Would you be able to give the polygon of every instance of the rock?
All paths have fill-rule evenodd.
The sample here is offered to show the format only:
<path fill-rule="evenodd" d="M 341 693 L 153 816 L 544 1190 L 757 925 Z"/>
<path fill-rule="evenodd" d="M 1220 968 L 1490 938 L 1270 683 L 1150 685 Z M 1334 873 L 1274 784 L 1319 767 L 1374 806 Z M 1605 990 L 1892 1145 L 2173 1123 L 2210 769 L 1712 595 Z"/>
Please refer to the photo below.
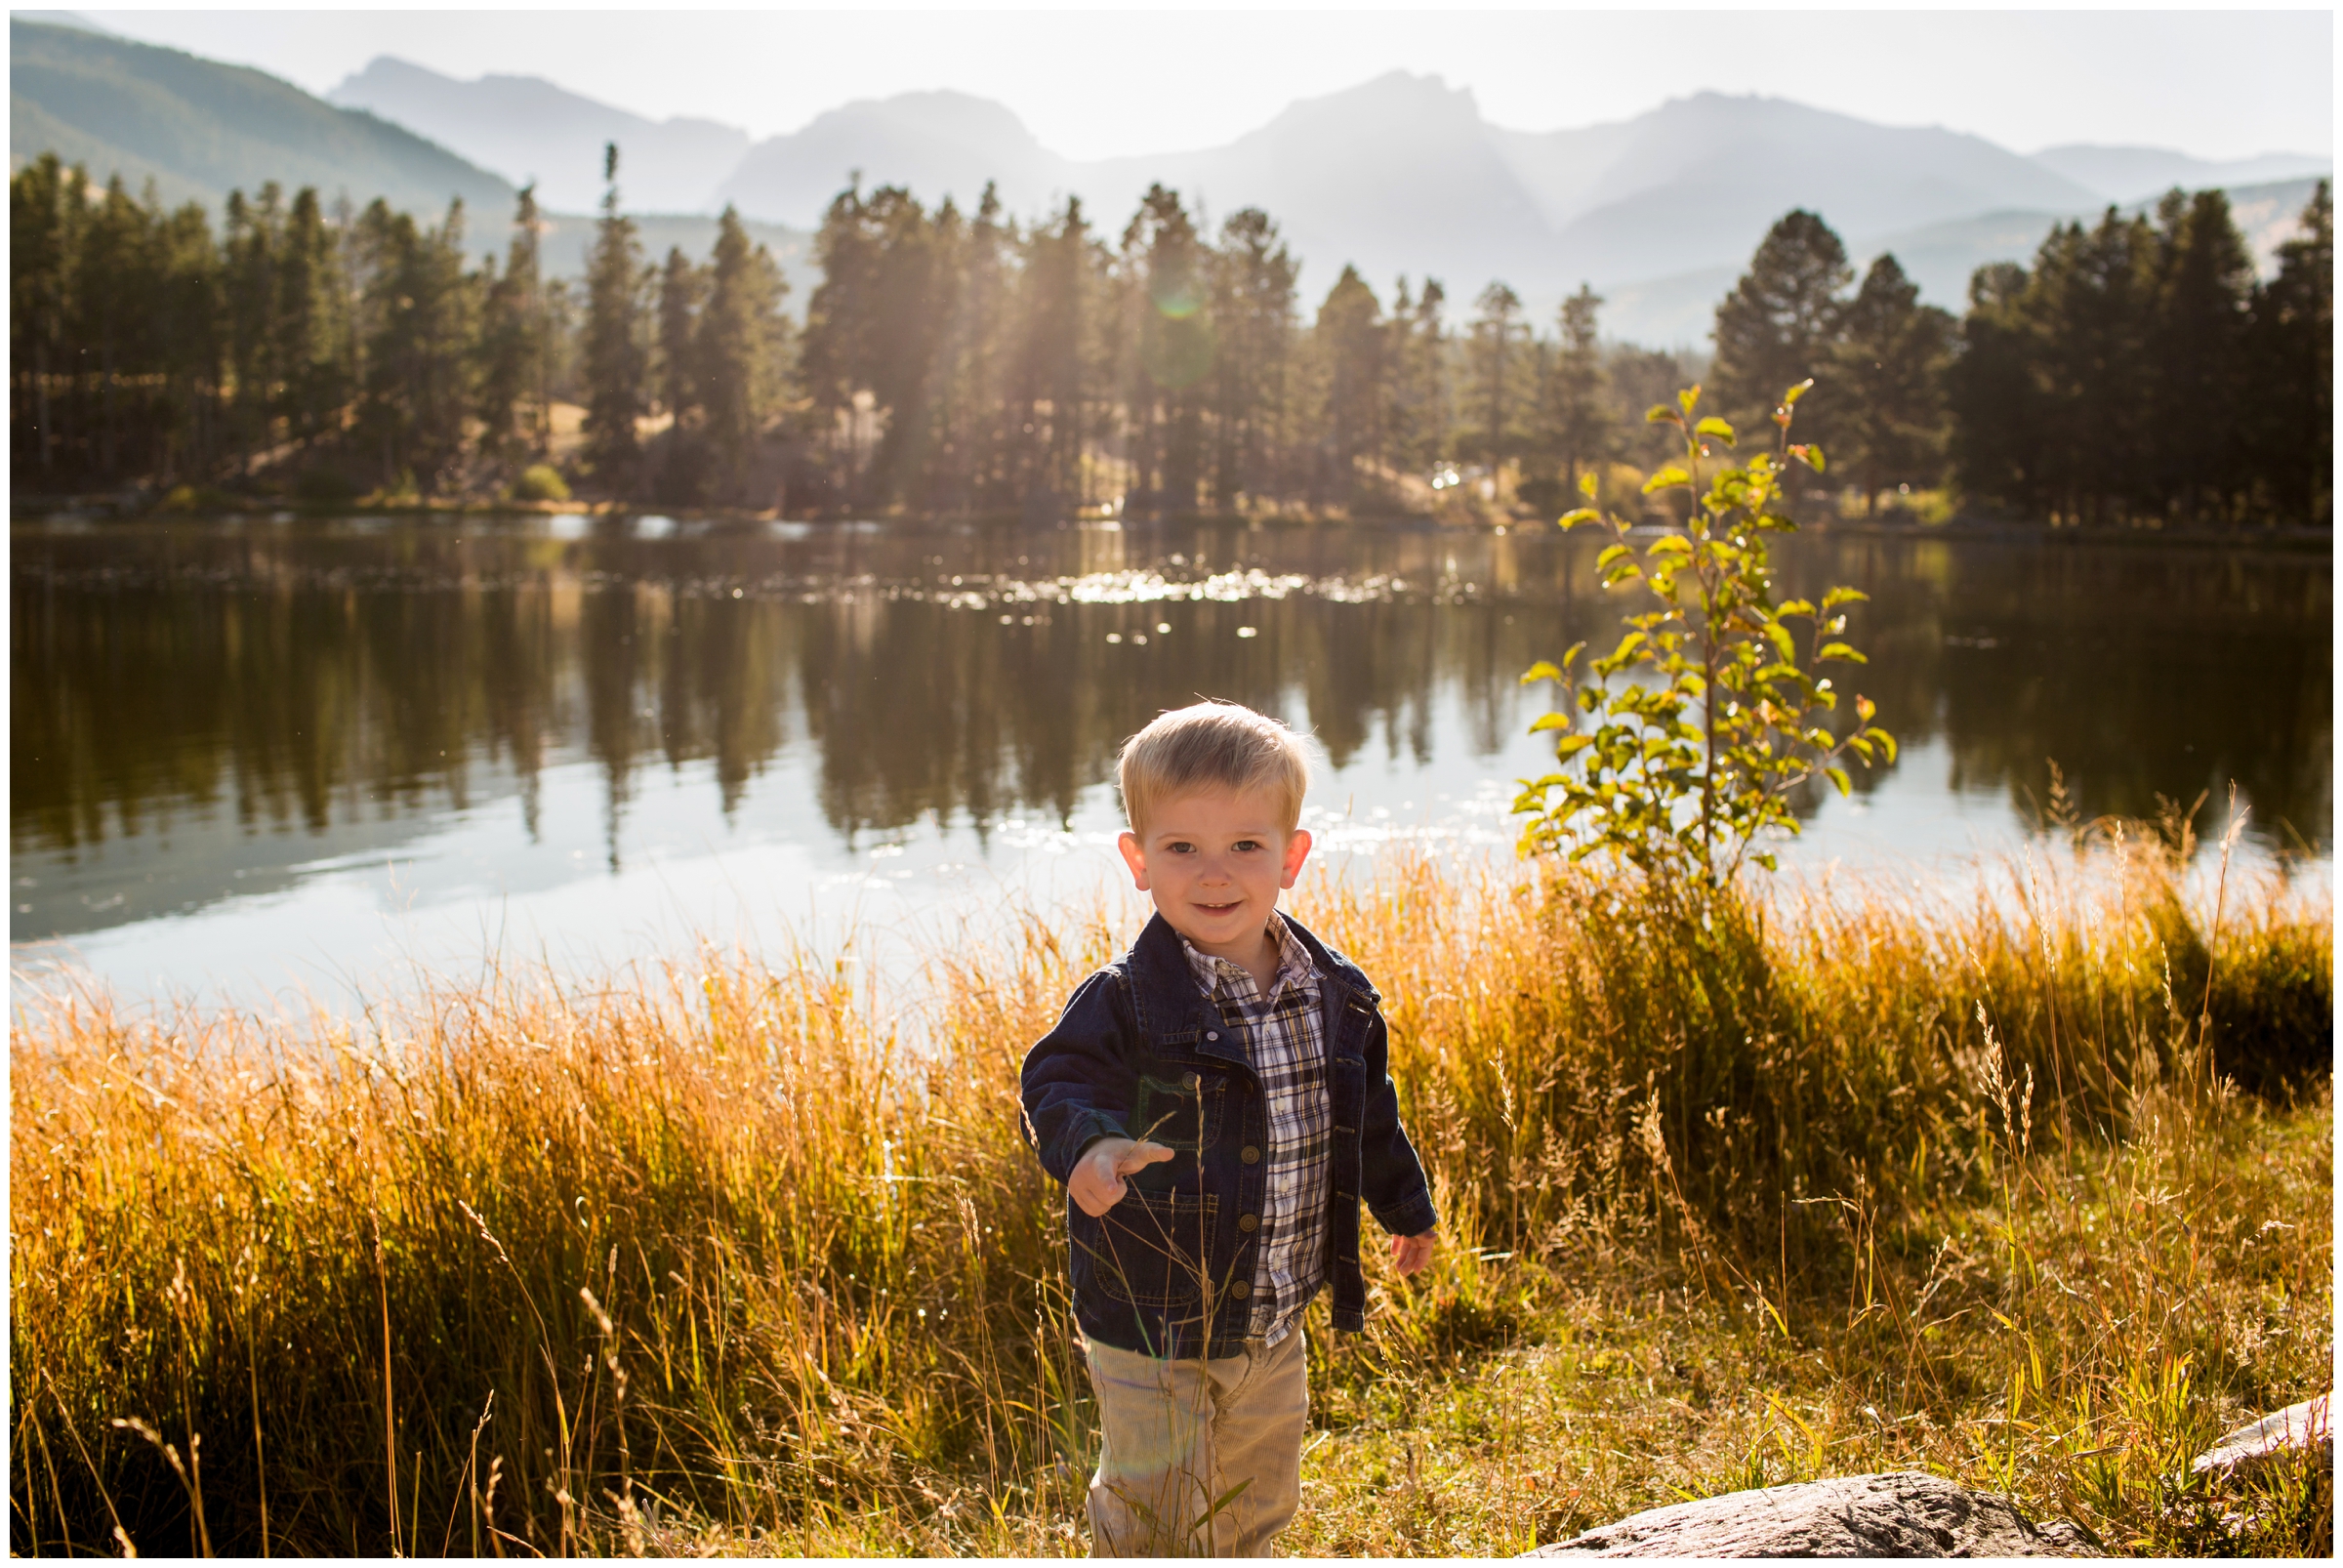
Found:
<path fill-rule="evenodd" d="M 2288 1407 L 2223 1435 L 2213 1448 L 2194 1459 L 2193 1472 L 2234 1472 L 2281 1454 L 2322 1449 L 2332 1458 L 2333 1434 L 2329 1415 L 2331 1392 Z"/>
<path fill-rule="evenodd" d="M 2003 1499 L 1967 1490 L 1938 1476 L 1909 1471 L 1850 1476 L 1748 1491 L 1652 1509 L 1526 1554 L 1533 1556 L 1844 1557 L 2101 1556 L 2105 1553 L 2087 1531 L 2062 1520 L 2036 1528 Z"/>

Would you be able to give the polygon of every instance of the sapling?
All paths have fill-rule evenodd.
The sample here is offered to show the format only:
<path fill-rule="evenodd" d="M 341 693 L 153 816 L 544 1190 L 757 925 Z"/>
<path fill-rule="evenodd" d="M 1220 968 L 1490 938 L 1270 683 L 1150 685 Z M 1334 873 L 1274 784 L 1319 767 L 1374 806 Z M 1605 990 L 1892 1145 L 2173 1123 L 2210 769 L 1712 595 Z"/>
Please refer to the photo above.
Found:
<path fill-rule="evenodd" d="M 1613 537 L 1596 561 L 1606 589 L 1640 583 L 1652 606 L 1623 618 L 1627 630 L 1614 649 L 1576 672 L 1583 641 L 1555 663 L 1541 660 L 1521 677 L 1524 683 L 1556 681 L 1565 700 L 1532 726 L 1556 732 L 1558 769 L 1524 783 L 1513 809 L 1530 818 L 1521 840 L 1524 852 L 1564 851 L 1575 861 L 1602 850 L 1655 878 L 1717 888 L 1735 879 L 1746 859 L 1775 870 L 1776 855 L 1754 845 L 1768 830 L 1800 831 L 1788 798 L 1818 774 L 1849 794 L 1845 760 L 1894 762 L 1897 745 L 1861 693 L 1854 697 L 1855 725 L 1836 736 L 1820 722 L 1841 695 L 1824 667 L 1867 662 L 1845 638 L 1845 606 L 1868 598 L 1855 588 L 1832 587 L 1820 601 L 1775 601 L 1766 536 L 1793 530 L 1781 480 L 1793 461 L 1824 472 L 1821 447 L 1788 440 L 1794 406 L 1812 380 L 1788 389 L 1775 410 L 1776 449 L 1702 477 L 1716 450 L 1737 445 L 1735 429 L 1720 417 L 1697 415 L 1699 386 L 1648 411 L 1647 422 L 1677 427 L 1685 453 L 1648 477 L 1645 495 L 1687 491 L 1693 500 L 1685 524 L 1637 549 L 1627 519 L 1597 508 L 1595 475 L 1580 480 L 1588 504 L 1559 518 L 1562 529 L 1602 525 Z"/>

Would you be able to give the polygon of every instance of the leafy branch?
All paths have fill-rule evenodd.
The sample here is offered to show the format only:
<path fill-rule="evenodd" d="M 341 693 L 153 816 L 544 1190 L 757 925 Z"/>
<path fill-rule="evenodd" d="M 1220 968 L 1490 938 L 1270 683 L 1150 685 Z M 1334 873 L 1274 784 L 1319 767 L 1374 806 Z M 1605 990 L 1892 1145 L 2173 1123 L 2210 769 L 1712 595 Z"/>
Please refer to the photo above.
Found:
<path fill-rule="evenodd" d="M 1577 669 L 1583 641 L 1555 662 L 1539 661 L 1521 681 L 1557 681 L 1565 701 L 1531 727 L 1557 734 L 1557 770 L 1524 783 L 1513 809 L 1528 817 L 1523 851 L 1566 851 L 1574 861 L 1602 850 L 1656 877 L 1692 879 L 1713 889 L 1737 876 L 1745 859 L 1775 870 L 1776 857 L 1751 846 L 1769 827 L 1799 832 L 1788 797 L 1817 774 L 1850 794 L 1845 760 L 1894 762 L 1897 745 L 1864 695 L 1854 697 L 1857 726 L 1837 737 L 1820 721 L 1840 699 L 1826 666 L 1868 662 L 1846 640 L 1845 606 L 1868 598 L 1852 587 L 1831 588 L 1820 601 L 1774 601 L 1766 536 L 1796 528 L 1786 510 L 1781 478 L 1793 461 L 1824 471 L 1821 447 L 1788 440 L 1794 406 L 1812 379 L 1788 389 L 1774 412 L 1776 450 L 1717 469 L 1702 490 L 1704 472 L 1716 450 L 1738 444 L 1734 427 L 1715 416 L 1697 416 L 1698 386 L 1648 411 L 1647 422 L 1677 427 L 1685 455 L 1649 476 L 1645 495 L 1684 489 L 1694 500 L 1682 532 L 1668 532 L 1638 551 L 1627 520 L 1589 504 L 1559 518 L 1562 529 L 1602 525 L 1613 537 L 1596 561 L 1606 590 L 1640 583 L 1652 607 L 1622 617 L 1627 630 L 1612 651 Z M 1588 474 L 1580 486 L 1591 504 L 1596 480 Z"/>

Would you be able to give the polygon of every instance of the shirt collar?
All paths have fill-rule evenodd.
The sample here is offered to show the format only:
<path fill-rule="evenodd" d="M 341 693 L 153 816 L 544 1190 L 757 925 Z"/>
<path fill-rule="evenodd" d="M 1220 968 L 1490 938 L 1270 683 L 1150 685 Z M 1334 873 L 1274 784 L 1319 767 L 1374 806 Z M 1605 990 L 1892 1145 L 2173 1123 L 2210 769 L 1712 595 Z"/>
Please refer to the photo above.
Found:
<path fill-rule="evenodd" d="M 1273 914 L 1267 929 L 1279 947 L 1277 967 L 1263 1000 L 1273 1000 L 1286 985 L 1304 986 L 1317 975 L 1316 964 L 1282 914 Z M 1221 984 L 1253 983 L 1249 971 L 1233 962 L 1201 952 L 1183 936 L 1180 941 L 1194 978 L 1208 995 L 1217 994 Z"/>

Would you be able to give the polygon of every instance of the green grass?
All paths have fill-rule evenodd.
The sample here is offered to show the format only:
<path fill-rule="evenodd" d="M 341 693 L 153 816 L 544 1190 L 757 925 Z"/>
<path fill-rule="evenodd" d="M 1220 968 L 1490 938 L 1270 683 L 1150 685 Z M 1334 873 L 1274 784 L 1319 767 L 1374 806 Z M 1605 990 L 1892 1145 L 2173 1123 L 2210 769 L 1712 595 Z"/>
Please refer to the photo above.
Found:
<path fill-rule="evenodd" d="M 2183 1485 L 2187 1457 L 2224 1425 L 2325 1388 L 2331 1357 L 2331 915 L 2274 876 L 2191 896 L 2165 845 L 2119 831 L 2011 868 L 1999 894 L 1791 885 L 1706 910 L 1550 867 L 1386 865 L 1371 880 L 1307 884 L 1301 913 L 1363 965 L 1390 999 L 1395 1077 L 1447 1217 L 1442 1254 L 1415 1282 L 1373 1270 L 1369 1334 L 1314 1341 L 1316 1407 L 1295 1550 L 1514 1551 L 1658 1503 L 1796 1477 L 1917 1465 L 2078 1519 L 2114 1546 L 2159 1552 L 2323 1550 L 2331 1504 L 2299 1469 L 2246 1488 Z M 20 1011 L 12 1051 L 12 1543 L 20 1550 L 232 1551 L 1076 1552 L 1091 1436 L 1087 1387 L 1066 1327 L 1060 1203 L 1016 1134 L 1015 1067 L 1077 979 L 1130 936 L 1130 911 L 1023 919 L 882 989 L 851 980 L 858 964 L 707 953 L 590 982 L 509 972 L 373 1007 L 361 1020 L 124 1011 L 101 997 Z"/>

